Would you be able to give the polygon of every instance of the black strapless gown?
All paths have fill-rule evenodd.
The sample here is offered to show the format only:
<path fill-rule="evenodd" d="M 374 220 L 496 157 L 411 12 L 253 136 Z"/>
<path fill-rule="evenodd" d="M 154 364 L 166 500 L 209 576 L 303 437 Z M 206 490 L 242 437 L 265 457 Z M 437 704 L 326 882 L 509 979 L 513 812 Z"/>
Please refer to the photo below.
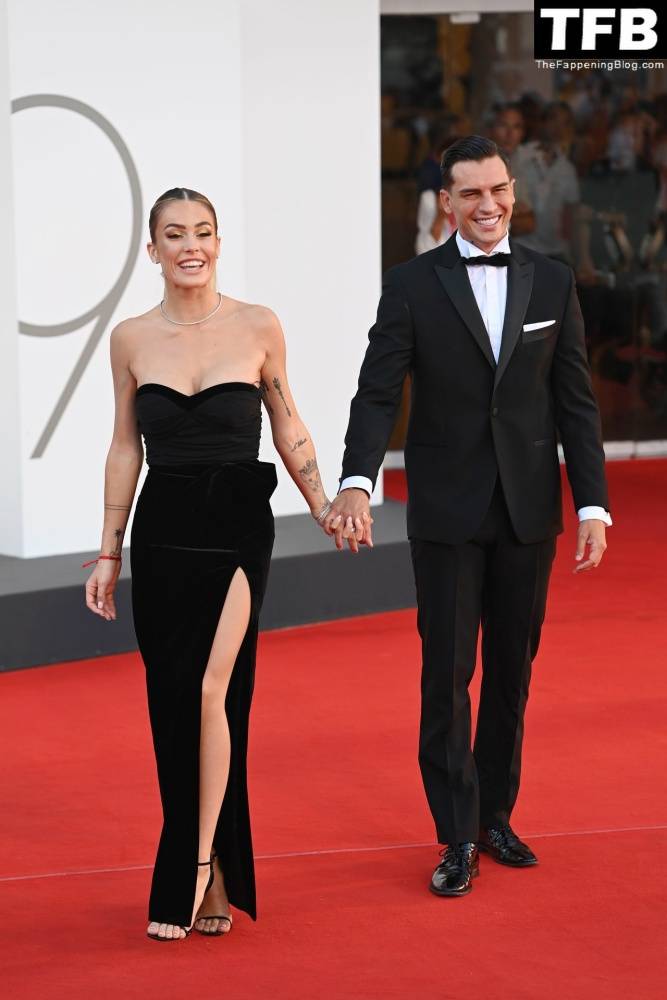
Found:
<path fill-rule="evenodd" d="M 161 384 L 145 384 L 137 390 L 136 408 L 139 427 L 144 436 L 149 470 L 137 503 L 131 536 L 132 597 L 137 640 L 146 668 L 148 702 L 164 819 L 154 870 L 149 908 L 149 920 L 189 926 L 193 908 L 198 856 L 199 816 L 199 754 L 201 711 L 201 683 L 230 582 L 239 566 L 247 577 L 251 595 L 250 623 L 231 675 L 226 704 L 231 740 L 230 775 L 214 839 L 230 902 L 256 918 L 255 880 L 248 803 L 246 762 L 249 714 L 253 689 L 259 614 L 265 590 L 274 535 L 274 525 L 269 499 L 276 486 L 275 466 L 257 460 L 261 427 L 261 394 L 255 385 L 235 382 L 216 385 L 189 396 Z"/>

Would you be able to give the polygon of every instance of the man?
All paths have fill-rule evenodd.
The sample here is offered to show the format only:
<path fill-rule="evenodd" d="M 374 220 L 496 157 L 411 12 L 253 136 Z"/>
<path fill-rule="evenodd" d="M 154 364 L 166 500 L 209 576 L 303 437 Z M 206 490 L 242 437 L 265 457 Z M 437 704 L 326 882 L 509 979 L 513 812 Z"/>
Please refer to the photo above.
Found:
<path fill-rule="evenodd" d="M 525 136 L 525 128 L 523 114 L 519 104 L 514 102 L 494 105 L 491 122 L 490 136 L 496 143 L 508 156 L 513 175 L 515 174 L 517 165 L 515 159 L 521 157 L 521 145 Z"/>
<path fill-rule="evenodd" d="M 453 219 L 445 216 L 438 196 L 441 187 L 440 164 L 444 150 L 456 140 L 470 130 L 463 127 L 466 123 L 465 117 L 452 114 L 432 124 L 429 130 L 430 152 L 419 168 L 417 176 L 418 201 L 417 210 L 417 231 L 414 248 L 417 255 L 443 244 L 454 230 Z"/>
<path fill-rule="evenodd" d="M 514 183 L 515 201 L 512 214 L 512 236 L 518 236 L 532 232 L 535 226 L 535 221 L 523 175 L 523 163 L 526 153 L 526 147 L 522 146 L 525 130 L 523 114 L 518 104 L 509 102 L 495 106 L 490 128 L 490 136 L 507 156 L 510 170 Z"/>
<path fill-rule="evenodd" d="M 440 896 L 466 895 L 478 870 L 478 848 L 488 852 L 497 862 L 518 867 L 536 864 L 535 854 L 514 834 L 509 821 L 518 792 L 524 715 L 532 662 L 537 651 L 556 536 L 562 529 L 560 476 L 556 442 L 557 429 L 564 447 L 568 474 L 580 520 L 576 553 L 576 571 L 597 567 L 605 548 L 605 523 L 610 524 L 598 410 L 592 392 L 581 316 L 571 271 L 566 265 L 517 246 L 507 235 L 515 197 L 507 159 L 492 140 L 472 135 L 453 144 L 442 156 L 442 208 L 454 214 L 459 229 L 445 245 L 389 270 L 351 409 L 340 492 L 324 525 L 338 545 L 372 544 L 369 500 L 391 432 L 405 374 L 412 373 L 412 404 L 405 453 L 408 488 L 408 528 L 417 589 L 418 621 L 423 653 L 420 767 L 439 842 L 447 846 L 429 887 Z M 472 750 L 468 686 L 474 670 L 479 623 L 482 627 L 483 678 L 475 744 Z"/>
<path fill-rule="evenodd" d="M 575 259 L 577 221 L 580 199 L 580 188 L 576 171 L 566 152 L 570 147 L 573 129 L 573 117 L 570 107 L 562 102 L 553 102 L 543 110 L 541 120 L 541 139 L 524 146 L 521 162 L 521 192 L 533 208 L 534 224 L 531 230 L 513 231 L 523 246 L 563 261 L 569 264 Z"/>

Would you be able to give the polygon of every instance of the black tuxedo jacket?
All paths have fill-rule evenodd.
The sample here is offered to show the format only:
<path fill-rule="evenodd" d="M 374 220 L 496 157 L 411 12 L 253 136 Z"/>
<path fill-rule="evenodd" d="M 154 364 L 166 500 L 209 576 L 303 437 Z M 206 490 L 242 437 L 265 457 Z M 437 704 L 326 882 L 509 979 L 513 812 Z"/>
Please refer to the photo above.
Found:
<path fill-rule="evenodd" d="M 575 507 L 594 505 L 608 508 L 599 414 L 592 390 L 584 337 L 584 325 L 570 268 L 510 241 L 512 260 L 508 268 L 507 300 L 499 362 L 495 362 L 484 324 L 453 235 L 445 245 L 388 270 L 350 414 L 342 476 L 363 475 L 375 482 L 396 417 L 405 374 L 412 373 L 412 399 L 405 451 L 408 492 L 408 535 L 454 545 L 472 539 L 488 509 L 498 474 L 516 534 L 525 544 L 542 540 L 562 531 L 561 487 L 557 451 L 557 431 L 562 441 Z"/>

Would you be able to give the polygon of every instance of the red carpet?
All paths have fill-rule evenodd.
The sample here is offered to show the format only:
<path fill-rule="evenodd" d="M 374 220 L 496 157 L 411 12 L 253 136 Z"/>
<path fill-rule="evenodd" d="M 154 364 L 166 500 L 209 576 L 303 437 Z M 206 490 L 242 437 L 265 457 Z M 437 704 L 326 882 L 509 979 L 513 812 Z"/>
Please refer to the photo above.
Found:
<path fill-rule="evenodd" d="M 9 1000 L 173 1000 L 254 1000 L 261 997 L 295 1000 L 647 1000 L 665 996 L 664 925 L 667 833 L 665 707 L 667 691 L 665 607 L 667 462 L 649 461 L 609 465 L 615 522 L 603 568 L 583 577 L 572 577 L 573 523 L 561 543 L 528 712 L 524 777 L 515 825 L 537 850 L 542 864 L 535 870 L 512 871 L 484 859 L 471 897 L 439 900 L 425 890 L 437 857 L 416 763 L 419 669 L 413 610 L 267 634 L 261 640 L 250 763 L 260 915 L 257 925 L 238 913 L 232 937 L 159 946 L 144 938 L 146 900 L 159 816 L 140 661 L 133 655 L 42 668 L 0 676 L 3 812 L 0 834 L 0 995 Z"/>

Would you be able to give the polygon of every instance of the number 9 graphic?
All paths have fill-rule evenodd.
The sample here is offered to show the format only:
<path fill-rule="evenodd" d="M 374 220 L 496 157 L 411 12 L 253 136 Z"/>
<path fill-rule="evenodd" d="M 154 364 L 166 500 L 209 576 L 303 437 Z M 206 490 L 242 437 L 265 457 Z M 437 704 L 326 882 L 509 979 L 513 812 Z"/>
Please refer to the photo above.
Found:
<path fill-rule="evenodd" d="M 140 246 L 142 226 L 142 199 L 138 173 L 126 144 L 112 124 L 91 106 L 72 98 L 51 94 L 36 94 L 15 99 L 11 105 L 12 113 L 43 107 L 58 108 L 79 114 L 98 127 L 110 140 L 122 162 L 128 178 L 132 204 L 132 222 L 128 252 L 119 276 L 109 291 L 95 306 L 71 320 L 53 325 L 40 325 L 25 323 L 19 320 L 19 332 L 27 336 L 54 337 L 71 333 L 96 320 L 90 335 L 31 454 L 31 458 L 41 458 L 90 360 L 129 281 Z"/>

